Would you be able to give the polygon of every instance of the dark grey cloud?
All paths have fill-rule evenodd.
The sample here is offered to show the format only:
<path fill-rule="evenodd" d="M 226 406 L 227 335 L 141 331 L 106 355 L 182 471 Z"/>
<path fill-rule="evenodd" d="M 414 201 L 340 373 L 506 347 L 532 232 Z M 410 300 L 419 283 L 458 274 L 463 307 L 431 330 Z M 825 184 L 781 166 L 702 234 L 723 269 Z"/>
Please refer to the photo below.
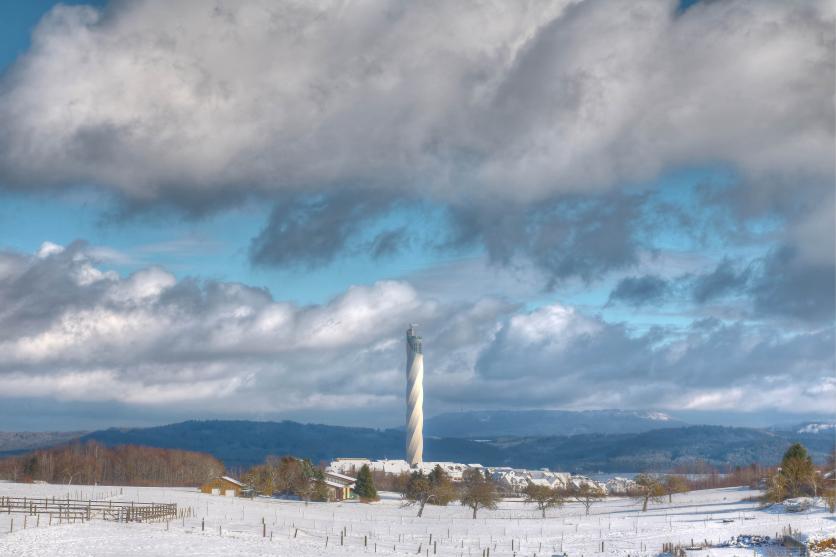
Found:
<path fill-rule="evenodd" d="M 693 297 L 696 302 L 701 304 L 732 293 L 739 293 L 745 288 L 749 279 L 750 271 L 748 267 L 739 271 L 729 259 L 725 259 L 710 273 L 699 276 L 695 279 L 693 287 Z"/>
<path fill-rule="evenodd" d="M 741 264 L 725 259 L 711 272 L 706 274 L 681 278 L 677 282 L 690 288 L 695 302 L 702 305 L 714 301 L 734 299 L 749 317 L 763 319 L 774 318 L 789 319 L 814 325 L 833 322 L 836 311 L 836 268 L 828 262 L 810 260 L 804 257 L 800 247 L 785 245 L 769 251 L 766 255 Z"/>
<path fill-rule="evenodd" d="M 454 248 L 458 246 L 483 245 L 492 261 L 501 264 L 513 264 L 518 257 L 531 261 L 550 276 L 547 287 L 551 288 L 562 279 L 577 276 L 589 281 L 611 270 L 625 268 L 637 263 L 640 245 L 639 232 L 647 225 L 642 219 L 643 196 L 606 195 L 590 198 L 575 196 L 550 200 L 528 208 L 508 207 L 492 209 L 488 207 L 472 207 L 452 210 L 452 235 L 442 248 Z"/>
<path fill-rule="evenodd" d="M 327 262 L 350 247 L 370 221 L 380 216 L 393 207 L 393 201 L 376 196 L 371 196 L 353 191 L 345 191 L 333 195 L 310 197 L 298 196 L 279 203 L 274 208 L 264 229 L 252 241 L 250 248 L 250 257 L 255 264 L 284 266 L 300 264 L 311 266 Z M 369 252 L 374 257 L 390 254 L 396 249 L 399 238 L 397 234 L 387 237 L 377 237 Z"/>
<path fill-rule="evenodd" d="M 378 234 L 371 243 L 370 248 L 371 256 L 374 260 L 394 255 L 402 251 L 409 246 L 410 240 L 406 226 L 384 231 Z"/>
<path fill-rule="evenodd" d="M 771 252 L 762 262 L 762 271 L 751 286 L 751 294 L 753 298 L 755 311 L 760 315 L 787 317 L 807 321 L 823 323 L 833 323 L 836 310 L 836 270 L 831 263 L 805 261 L 795 246 L 784 246 Z"/>
<path fill-rule="evenodd" d="M 653 275 L 646 275 L 638 277 L 628 277 L 621 280 L 619 282 L 610 294 L 609 302 L 622 302 L 634 306 L 641 306 L 649 303 L 660 302 L 668 295 L 670 290 L 668 281 L 660 277 Z"/>

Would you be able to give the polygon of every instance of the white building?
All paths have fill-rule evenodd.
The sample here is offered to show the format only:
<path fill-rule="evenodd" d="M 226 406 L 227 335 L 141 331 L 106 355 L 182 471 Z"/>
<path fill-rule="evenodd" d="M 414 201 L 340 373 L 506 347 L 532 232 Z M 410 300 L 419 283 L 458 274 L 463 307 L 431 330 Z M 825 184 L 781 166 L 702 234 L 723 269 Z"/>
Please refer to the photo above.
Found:
<path fill-rule="evenodd" d="M 516 469 L 500 467 L 501 468 L 488 468 L 492 478 L 502 489 L 515 493 L 521 493 L 529 483 L 545 486 L 553 489 L 555 488 L 564 489 L 570 484 L 571 474 L 563 472 L 555 472 L 545 469 L 538 470 Z"/>
<path fill-rule="evenodd" d="M 355 475 L 363 465 L 368 465 L 370 470 L 395 475 L 412 472 L 418 470 L 427 476 L 436 466 L 440 466 L 452 481 L 461 481 L 464 471 L 472 469 L 485 470 L 504 492 L 521 493 L 529 483 L 546 486 L 550 488 L 566 489 L 575 488 L 588 484 L 598 487 L 606 492 L 610 492 L 610 484 L 601 483 L 584 476 L 574 476 L 566 472 L 557 472 L 546 469 L 532 470 L 504 467 L 485 467 L 477 463 L 468 464 L 452 462 L 422 462 L 414 467 L 404 460 L 374 460 L 362 458 L 337 458 L 329 464 L 328 470 L 340 474 Z M 616 477 L 611 484 L 614 492 L 623 493 L 632 481 Z"/>
<path fill-rule="evenodd" d="M 454 481 L 461 480 L 464 471 L 473 468 L 483 468 L 478 464 L 466 464 L 450 462 L 422 462 L 413 467 L 406 460 L 374 460 L 358 458 L 339 458 L 329 463 L 328 470 L 344 474 L 356 474 L 363 465 L 368 465 L 371 471 L 377 471 L 397 475 L 403 473 L 408 473 L 418 470 L 427 475 L 438 465 Z"/>

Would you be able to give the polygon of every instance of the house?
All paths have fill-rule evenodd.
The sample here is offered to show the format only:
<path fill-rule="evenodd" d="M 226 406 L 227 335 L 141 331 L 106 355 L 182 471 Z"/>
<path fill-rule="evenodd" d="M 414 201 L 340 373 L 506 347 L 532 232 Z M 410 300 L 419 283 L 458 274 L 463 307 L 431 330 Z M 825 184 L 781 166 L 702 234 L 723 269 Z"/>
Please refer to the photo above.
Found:
<path fill-rule="evenodd" d="M 329 500 L 340 501 L 354 497 L 353 489 L 357 479 L 337 472 L 325 470 L 324 474 L 324 482 L 329 495 Z"/>
<path fill-rule="evenodd" d="M 618 477 L 614 477 L 606 481 L 605 485 L 607 493 L 611 495 L 627 495 L 635 491 L 637 485 L 634 480 Z"/>
<path fill-rule="evenodd" d="M 357 473 L 363 465 L 367 465 L 372 472 L 379 472 L 396 475 L 405 473 L 410 474 L 417 469 L 426 475 L 432 472 L 435 467 L 439 466 L 453 482 L 461 481 L 464 470 L 474 468 L 483 469 L 480 464 L 465 464 L 450 462 L 437 462 L 425 461 L 413 467 L 404 460 L 371 460 L 363 458 L 338 458 L 330 463 L 328 469 L 345 474 Z"/>
<path fill-rule="evenodd" d="M 522 493 L 529 483 L 555 489 L 564 489 L 569 485 L 571 477 L 568 473 L 555 472 L 545 469 L 537 470 L 515 469 L 504 467 L 499 468 L 489 468 L 492 478 L 499 486 L 501 490 L 510 493 Z"/>
<path fill-rule="evenodd" d="M 200 492 L 213 495 L 221 495 L 231 497 L 252 496 L 252 488 L 243 483 L 228 476 L 221 476 L 204 483 L 200 488 Z"/>
<path fill-rule="evenodd" d="M 314 482 L 321 482 L 325 487 L 328 501 L 341 501 L 350 497 L 351 491 L 342 484 L 325 479 L 315 479 Z"/>

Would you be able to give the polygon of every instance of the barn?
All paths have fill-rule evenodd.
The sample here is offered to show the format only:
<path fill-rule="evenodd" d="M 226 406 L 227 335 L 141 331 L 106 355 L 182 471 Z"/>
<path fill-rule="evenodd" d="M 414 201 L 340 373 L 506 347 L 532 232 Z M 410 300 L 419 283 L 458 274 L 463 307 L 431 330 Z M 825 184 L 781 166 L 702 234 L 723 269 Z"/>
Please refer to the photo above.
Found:
<path fill-rule="evenodd" d="M 214 495 L 221 495 L 233 497 L 248 496 L 251 491 L 246 485 L 239 481 L 227 476 L 221 476 L 204 483 L 199 490 L 203 493 Z"/>

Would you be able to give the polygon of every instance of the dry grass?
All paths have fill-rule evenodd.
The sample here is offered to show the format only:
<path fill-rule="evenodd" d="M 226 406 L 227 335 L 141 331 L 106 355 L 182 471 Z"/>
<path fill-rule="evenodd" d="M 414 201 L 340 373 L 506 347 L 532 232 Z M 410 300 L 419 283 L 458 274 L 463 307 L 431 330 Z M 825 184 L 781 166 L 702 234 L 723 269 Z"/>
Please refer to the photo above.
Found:
<path fill-rule="evenodd" d="M 836 551 L 836 538 L 834 537 L 829 538 L 813 542 L 810 543 L 808 547 L 811 552 L 816 553 L 828 551 Z"/>

